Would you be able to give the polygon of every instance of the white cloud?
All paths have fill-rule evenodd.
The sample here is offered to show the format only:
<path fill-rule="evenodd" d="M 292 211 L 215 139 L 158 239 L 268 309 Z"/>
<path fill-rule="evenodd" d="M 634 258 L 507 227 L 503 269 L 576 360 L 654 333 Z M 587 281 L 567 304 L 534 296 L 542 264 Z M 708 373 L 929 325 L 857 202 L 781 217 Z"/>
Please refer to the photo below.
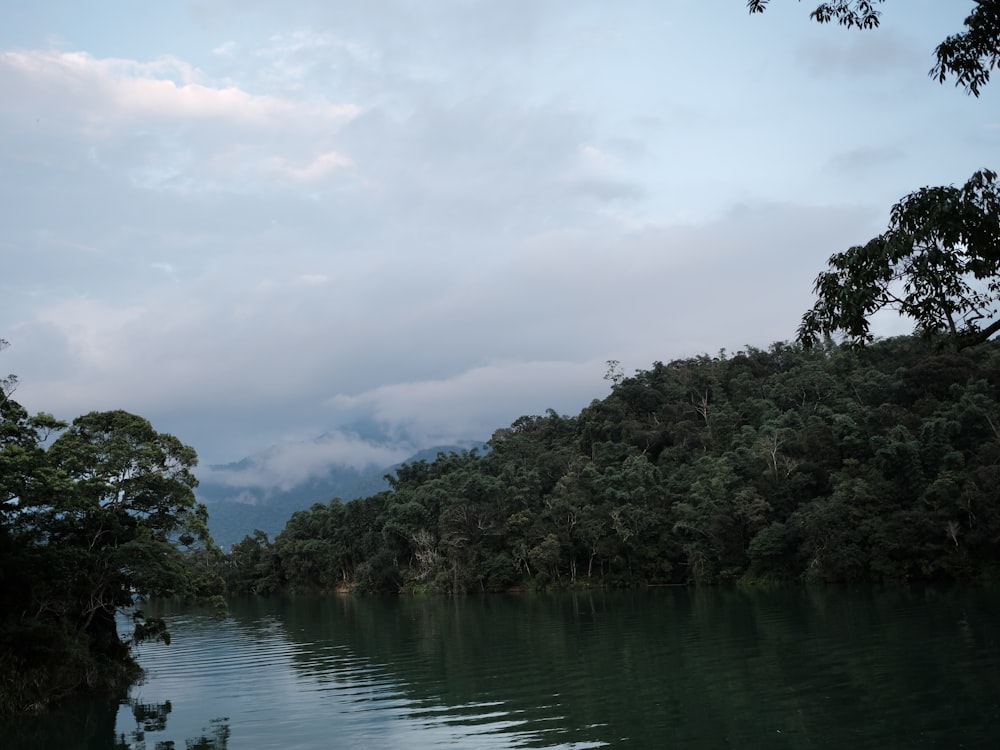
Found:
<path fill-rule="evenodd" d="M 365 243 L 342 255 L 296 249 L 296 233 L 234 235 L 231 250 L 213 253 L 197 242 L 183 260 L 183 274 L 145 276 L 141 286 L 123 279 L 113 295 L 51 303 L 4 336 L 14 342 L 43 342 L 17 366 L 29 404 L 70 418 L 90 409 L 127 408 L 171 427 L 215 464 L 262 449 L 289 427 L 300 436 L 373 419 L 389 434 L 419 446 L 482 438 L 526 413 L 574 413 L 604 392 L 605 359 L 620 359 L 627 373 L 655 361 L 788 338 L 810 300 L 811 282 L 829 254 L 870 235 L 874 227 L 867 212 L 752 204 L 708 224 L 652 227 L 622 236 L 618 230 L 553 232 L 509 244 L 497 258 L 459 262 L 447 256 L 376 256 Z M 102 275 L 121 265 L 119 256 L 111 255 L 91 272 Z M 226 453 L 213 435 L 226 433 L 229 448 L 247 453 Z M 69 359 L 42 367 L 54 352 L 64 351 Z M 190 267 L 204 257 L 212 260 L 193 276 Z M 172 427 L 183 411 L 189 427 Z"/>
<path fill-rule="evenodd" d="M 579 193 L 605 201 L 613 201 L 621 199 L 634 199 L 642 197 L 645 191 L 633 178 L 629 178 L 628 172 L 620 161 L 610 154 L 591 145 L 585 145 L 579 151 L 578 164 L 568 180 L 572 188 Z"/>
<path fill-rule="evenodd" d="M 577 411 L 599 392 L 604 370 L 603 362 L 534 361 L 530 362 L 502 362 L 471 368 L 452 377 L 414 382 L 388 384 L 354 395 L 337 394 L 326 402 L 335 413 L 369 415 L 389 429 L 390 433 L 407 436 L 421 447 L 473 439 L 485 439 L 493 429 L 506 426 L 518 417 L 527 414 L 540 414 L 550 407 L 560 413 Z"/>
<path fill-rule="evenodd" d="M 335 144 L 343 127 L 363 112 L 357 104 L 331 102 L 315 94 L 302 98 L 266 93 L 254 93 L 231 82 L 211 83 L 200 69 L 172 56 L 148 62 L 117 58 L 97 58 L 83 52 L 33 50 L 0 53 L 0 130 L 26 142 L 19 159 L 40 164 L 53 163 L 51 154 L 32 147 L 38 134 L 82 143 L 92 164 L 118 178 L 125 176 L 132 186 L 150 190 L 245 190 L 256 186 L 317 184 L 346 169 L 353 161 Z"/>
<path fill-rule="evenodd" d="M 255 128 L 286 128 L 300 131 L 302 122 L 327 125 L 341 125 L 357 116 L 361 110 L 356 105 L 319 102 L 298 102 L 270 95 L 254 95 L 235 86 L 214 86 L 201 83 L 202 73 L 183 61 L 169 57 L 150 62 L 113 58 L 98 59 L 82 52 L 36 51 L 0 53 L 0 82 L 31 101 L 48 109 L 56 108 L 86 123 L 92 132 L 111 128 L 123 122 L 171 119 L 227 121 Z"/>
<path fill-rule="evenodd" d="M 619 173 L 620 167 L 619 161 L 609 154 L 591 145 L 585 145 L 580 150 L 580 158 L 586 170 L 595 172 L 601 175 L 606 175 L 610 174 L 615 175 Z"/>
<path fill-rule="evenodd" d="M 259 454 L 255 455 L 237 468 L 204 466 L 197 471 L 201 481 L 218 483 L 239 488 L 261 488 L 285 491 L 312 479 L 320 479 L 328 475 L 333 467 L 350 467 L 360 470 L 372 467 L 385 467 L 402 461 L 414 452 L 410 445 L 394 446 L 372 443 L 352 434 L 334 431 L 315 440 L 280 443 Z"/>
<path fill-rule="evenodd" d="M 268 158 L 264 165 L 265 169 L 295 182 L 304 183 L 313 183 L 324 179 L 333 173 L 350 166 L 352 162 L 350 159 L 336 152 L 330 151 L 318 155 L 310 162 L 302 166 L 294 166 L 286 159 L 277 156 Z"/>
<path fill-rule="evenodd" d="M 234 40 L 229 40 L 212 49 L 212 53 L 217 56 L 224 57 L 232 55 L 237 48 L 237 44 Z"/>

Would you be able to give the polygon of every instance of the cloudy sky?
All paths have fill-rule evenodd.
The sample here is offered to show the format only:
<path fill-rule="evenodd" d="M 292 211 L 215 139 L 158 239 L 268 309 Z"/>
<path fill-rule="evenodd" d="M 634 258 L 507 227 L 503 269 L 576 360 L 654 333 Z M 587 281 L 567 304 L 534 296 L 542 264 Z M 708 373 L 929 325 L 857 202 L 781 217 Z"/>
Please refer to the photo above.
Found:
<path fill-rule="evenodd" d="M 327 435 L 318 448 L 297 453 L 296 471 L 309 472 L 329 460 L 382 462 L 420 446 L 485 437 L 524 413 L 573 412 L 607 392 L 605 360 L 618 359 L 626 373 L 669 359 L 790 339 L 828 256 L 884 230 L 890 205 L 922 185 L 961 183 L 1000 154 L 1000 90 L 988 87 L 978 101 L 928 78 L 934 45 L 960 28 L 972 0 L 895 0 L 884 5 L 883 27 L 870 33 L 812 24 L 809 3 L 776 0 L 764 16 L 748 17 L 744 0 L 364 0 L 164 0 L 160 2 L 33 0 L 0 9 L 0 336 L 11 344 L 0 356 L 0 372 L 19 375 L 18 401 L 66 419 L 96 409 L 122 408 L 141 414 L 196 448 L 204 465 Z M 367 444 L 355 434 L 374 426 L 391 439 L 388 445 Z"/>

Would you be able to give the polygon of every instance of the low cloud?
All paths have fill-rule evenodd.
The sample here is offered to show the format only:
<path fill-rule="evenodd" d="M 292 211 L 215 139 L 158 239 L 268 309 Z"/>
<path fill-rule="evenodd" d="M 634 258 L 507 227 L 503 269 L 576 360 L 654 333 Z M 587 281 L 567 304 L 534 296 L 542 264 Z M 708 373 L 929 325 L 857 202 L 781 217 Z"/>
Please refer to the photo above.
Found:
<path fill-rule="evenodd" d="M 314 440 L 281 443 L 248 458 L 238 465 L 222 466 L 205 466 L 198 469 L 198 476 L 202 482 L 220 484 L 235 488 L 250 488 L 267 490 L 286 491 L 311 480 L 326 478 L 334 467 L 348 467 L 359 470 L 375 467 L 383 468 L 404 460 L 414 452 L 413 446 L 377 444 L 350 433 L 330 432 Z"/>
<path fill-rule="evenodd" d="M 4 355 L 21 377 L 25 404 L 69 418 L 94 409 L 123 408 L 145 415 L 191 444 L 211 463 L 234 459 L 262 449 L 288 429 L 300 440 L 366 420 L 378 423 L 387 440 L 419 446 L 484 438 L 520 416 L 550 409 L 572 414 L 606 392 L 604 360 L 619 359 L 626 372 L 649 367 L 651 362 L 791 338 L 801 314 L 812 303 L 810 288 L 829 255 L 868 238 L 879 226 L 870 210 L 747 203 L 708 223 L 621 230 L 608 223 L 601 232 L 561 231 L 510 242 L 489 262 L 456 264 L 450 256 L 378 259 L 365 245 L 335 258 L 317 250 L 267 254 L 249 237 L 239 252 L 216 256 L 196 273 L 149 274 L 137 291 L 124 283 L 116 297 L 64 299 L 44 306 L 4 334 L 15 345 Z M 278 235 L 259 242 L 295 247 Z"/>
<path fill-rule="evenodd" d="M 471 368 L 452 377 L 385 385 L 354 395 L 339 394 L 327 400 L 327 405 L 337 418 L 344 419 L 360 416 L 370 417 L 383 426 L 389 434 L 406 439 L 421 448 L 464 441 L 487 439 L 493 430 L 508 425 L 520 416 L 543 413 L 551 407 L 558 413 L 576 412 L 600 393 L 604 362 L 535 361 L 499 363 Z"/>

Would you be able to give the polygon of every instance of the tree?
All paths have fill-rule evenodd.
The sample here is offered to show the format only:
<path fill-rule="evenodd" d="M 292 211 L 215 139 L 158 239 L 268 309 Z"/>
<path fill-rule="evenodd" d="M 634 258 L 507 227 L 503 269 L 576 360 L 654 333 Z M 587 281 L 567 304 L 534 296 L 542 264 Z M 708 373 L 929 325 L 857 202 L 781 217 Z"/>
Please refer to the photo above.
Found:
<path fill-rule="evenodd" d="M 978 97 L 981 89 L 989 80 L 991 70 L 1000 66 L 1000 0 L 973 0 L 975 7 L 964 22 L 966 31 L 947 37 L 935 50 L 935 63 L 928 75 L 942 83 L 950 76 L 955 76 L 955 85 L 964 88 L 966 92 Z M 821 3 L 809 16 L 820 23 L 836 22 L 848 28 L 871 29 L 879 26 L 881 13 L 877 8 L 885 0 L 838 0 Z M 747 5 L 751 14 L 764 12 L 770 0 L 748 0 Z"/>
<path fill-rule="evenodd" d="M 986 341 L 1000 329 L 1000 319 L 995 319 L 1000 298 L 1000 191 L 995 171 L 977 171 L 964 186 L 925 187 L 905 197 L 892 208 L 889 229 L 865 244 L 830 257 L 829 270 L 819 275 L 814 285 L 818 298 L 813 308 L 804 315 L 797 334 L 800 341 L 809 347 L 819 336 L 842 331 L 853 345 L 871 341 L 870 318 L 876 312 L 888 308 L 914 320 L 918 332 L 931 336 L 942 334 L 956 350 Z"/>
<path fill-rule="evenodd" d="M 6 400 L 17 386 L 17 377 L 13 373 L 3 378 L 0 378 L 0 400 Z M 9 346 L 9 342 L 4 339 L 0 339 L 0 351 L 1 351 Z"/>
<path fill-rule="evenodd" d="M 95 412 L 78 418 L 45 450 L 46 432 L 66 427 L 45 414 L 31 417 L 5 394 L 0 399 L 0 616 L 0 714 L 45 705 L 78 692 L 124 688 L 140 673 L 127 644 L 119 637 L 115 617 L 147 597 L 182 594 L 202 585 L 185 565 L 182 547 L 212 549 L 205 507 L 196 502 L 193 489 L 197 482 L 191 471 L 197 460 L 194 450 L 171 435 L 156 432 L 147 420 L 123 411 Z M 133 642 L 153 638 L 170 641 L 164 623 L 133 611 Z"/>

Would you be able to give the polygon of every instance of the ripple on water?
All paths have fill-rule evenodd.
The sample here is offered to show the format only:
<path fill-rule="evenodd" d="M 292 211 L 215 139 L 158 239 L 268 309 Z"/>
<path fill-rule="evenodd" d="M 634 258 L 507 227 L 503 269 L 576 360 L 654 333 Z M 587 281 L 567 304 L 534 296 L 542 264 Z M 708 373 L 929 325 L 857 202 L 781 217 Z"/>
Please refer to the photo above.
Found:
<path fill-rule="evenodd" d="M 171 701 L 167 732 L 146 739 L 184 744 L 214 718 L 227 716 L 233 750 L 328 747 L 488 748 L 703 747 L 929 747 L 980 746 L 1000 723 L 996 614 L 990 598 L 957 607 L 951 603 L 837 591 L 783 593 L 677 592 L 647 596 L 469 600 L 460 602 L 358 602 L 308 607 L 256 605 L 263 614 L 222 620 L 186 614 L 168 617 L 175 643 L 143 646 L 139 656 L 149 675 L 135 697 L 150 703 Z"/>

